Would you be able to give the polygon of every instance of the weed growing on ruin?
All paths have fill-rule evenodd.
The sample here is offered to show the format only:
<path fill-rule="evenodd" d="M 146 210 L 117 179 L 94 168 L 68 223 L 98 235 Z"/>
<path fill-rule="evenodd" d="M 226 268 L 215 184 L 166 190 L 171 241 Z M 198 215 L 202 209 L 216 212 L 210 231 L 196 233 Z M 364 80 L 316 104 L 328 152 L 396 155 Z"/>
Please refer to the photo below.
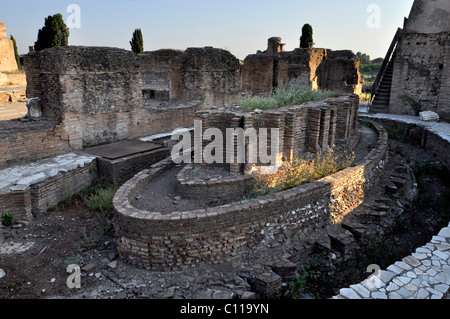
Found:
<path fill-rule="evenodd" d="M 104 235 L 104 234 L 103 230 L 99 230 L 93 231 L 88 233 L 86 227 L 82 227 L 80 231 L 82 240 L 80 244 L 80 247 L 89 248 L 95 247 L 99 241 Z"/>
<path fill-rule="evenodd" d="M 332 148 L 326 152 L 315 156 L 309 155 L 300 157 L 296 157 L 292 160 L 283 164 L 276 174 L 261 175 L 255 178 L 255 182 L 247 192 L 243 199 L 250 199 L 275 193 L 283 190 L 287 190 L 306 183 L 317 180 L 326 176 L 333 174 L 350 166 L 355 158 L 354 152 L 347 151 L 341 152 L 335 152 Z"/>
<path fill-rule="evenodd" d="M 112 200 L 115 192 L 113 188 L 98 188 L 90 194 L 86 196 L 82 196 L 83 200 L 90 210 L 96 212 L 102 213 L 106 213 L 112 210 L 113 208 Z"/>
<path fill-rule="evenodd" d="M 279 107 L 276 99 L 272 97 L 268 97 L 254 96 L 256 97 L 247 98 L 243 99 L 240 103 L 241 109 L 248 111 L 252 111 L 257 109 L 264 110 L 273 109 Z"/>
<path fill-rule="evenodd" d="M 373 119 L 363 119 L 361 120 L 360 121 L 361 125 L 365 126 L 366 127 L 370 127 L 368 128 L 372 127 Z"/>
<path fill-rule="evenodd" d="M 111 230 L 112 225 L 111 216 L 113 209 L 113 199 L 116 189 L 109 185 L 98 184 L 92 187 L 88 188 L 82 190 L 80 195 L 83 201 L 90 211 L 98 217 L 102 222 L 104 226 L 105 231 Z"/>
<path fill-rule="evenodd" d="M 73 264 L 77 265 L 80 264 L 80 255 L 78 254 L 76 255 L 74 254 L 66 260 L 65 259 L 64 263 L 66 267 L 69 265 Z"/>
<path fill-rule="evenodd" d="M 355 158 L 354 152 L 345 151 L 343 152 L 336 152 L 331 149 L 327 152 L 319 155 L 313 161 L 303 157 L 295 158 L 293 161 L 289 162 L 283 170 L 287 170 L 286 179 L 283 183 L 282 189 L 286 190 L 301 185 L 307 182 L 313 181 L 335 173 L 349 167 Z"/>
<path fill-rule="evenodd" d="M 241 109 L 248 111 L 253 111 L 257 109 L 264 110 L 293 105 L 300 105 L 308 102 L 322 100 L 328 98 L 337 97 L 343 94 L 341 91 L 317 90 L 313 90 L 312 88 L 297 86 L 299 85 L 293 85 L 288 87 L 285 86 L 277 88 L 271 96 L 267 97 L 262 97 L 258 96 L 244 99 L 240 102 Z"/>
<path fill-rule="evenodd" d="M 6 213 L 1 216 L 1 221 L 4 226 L 8 226 L 7 227 L 12 225 L 12 220 L 13 218 L 11 213 Z"/>

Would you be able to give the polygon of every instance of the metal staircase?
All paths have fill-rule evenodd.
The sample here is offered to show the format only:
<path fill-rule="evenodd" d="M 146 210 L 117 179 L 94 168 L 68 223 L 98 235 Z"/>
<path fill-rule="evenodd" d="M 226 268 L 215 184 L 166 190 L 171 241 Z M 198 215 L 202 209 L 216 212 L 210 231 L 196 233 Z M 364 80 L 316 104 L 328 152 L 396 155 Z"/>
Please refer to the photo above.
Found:
<path fill-rule="evenodd" d="M 396 33 L 388 51 L 378 74 L 375 80 L 372 88 L 371 97 L 372 102 L 369 110 L 373 113 L 388 113 L 393 75 L 394 65 L 395 62 L 397 45 L 403 33 L 403 29 L 399 28 Z"/>

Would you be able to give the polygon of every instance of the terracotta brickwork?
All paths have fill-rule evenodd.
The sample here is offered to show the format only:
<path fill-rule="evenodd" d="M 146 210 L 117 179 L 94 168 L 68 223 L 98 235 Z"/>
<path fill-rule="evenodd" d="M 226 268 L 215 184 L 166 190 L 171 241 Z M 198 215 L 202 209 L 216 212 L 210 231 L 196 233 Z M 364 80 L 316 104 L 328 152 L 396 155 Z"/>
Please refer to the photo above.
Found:
<path fill-rule="evenodd" d="M 242 67 L 242 90 L 253 95 L 266 95 L 271 93 L 274 88 L 289 85 L 297 85 L 314 89 L 340 90 L 347 93 L 353 93 L 357 94 L 361 93 L 361 89 L 359 69 L 359 60 L 353 52 L 344 50 L 342 51 L 334 51 L 326 49 L 296 49 L 288 52 L 269 53 L 272 51 L 260 52 L 247 56 Z"/>
<path fill-rule="evenodd" d="M 228 109 L 223 110 L 202 111 L 197 113 L 197 118 L 202 124 L 202 133 L 211 128 L 220 129 L 223 137 L 227 136 L 226 129 L 239 127 L 245 129 L 254 128 L 258 133 L 260 129 L 269 129 L 274 128 L 279 129 L 279 144 L 282 149 L 281 155 L 288 160 L 292 159 L 294 155 L 304 154 L 305 152 L 314 153 L 332 146 L 339 142 L 344 142 L 355 132 L 358 115 L 359 99 L 357 95 L 347 94 L 337 98 L 332 98 L 321 101 L 307 103 L 302 105 L 285 107 L 273 110 L 267 110 L 259 112 L 252 112 L 232 111 Z M 250 169 L 247 161 L 242 164 L 235 163 L 230 165 L 230 172 L 241 173 Z M 267 154 L 270 155 L 271 145 L 271 137 L 268 133 Z M 203 139 L 202 144 L 204 149 L 210 142 Z M 246 144 L 246 154 L 248 154 L 249 142 L 247 139 Z M 234 154 L 237 154 L 237 140 L 235 143 Z M 227 147 L 224 142 L 223 149 Z"/>
<path fill-rule="evenodd" d="M 404 33 L 398 45 L 395 59 L 391 91 L 391 98 L 389 108 L 389 113 L 416 115 L 422 111 L 433 111 L 439 114 L 443 119 L 450 119 L 450 105 L 448 102 L 448 96 L 450 92 L 450 39 L 449 32 L 442 32 L 433 34 L 411 33 Z M 407 102 L 411 99 L 417 103 Z"/>
<path fill-rule="evenodd" d="M 174 212 L 166 215 L 156 212 L 141 211 L 130 205 L 129 200 L 154 178 L 174 165 L 169 159 L 161 162 L 157 165 L 138 174 L 120 188 L 113 199 L 116 212 L 115 224 L 117 245 L 121 257 L 136 266 L 156 270 L 170 270 L 183 269 L 206 263 L 215 264 L 232 259 L 244 251 L 253 247 L 267 236 L 277 239 L 285 238 L 286 232 L 305 237 L 318 228 L 341 220 L 343 216 L 361 204 L 364 198 L 364 194 L 370 190 L 383 170 L 387 152 L 387 134 L 381 126 L 373 123 L 379 134 L 379 140 L 373 150 L 359 163 L 352 167 L 317 181 L 275 194 L 222 206 L 186 212 Z"/>
<path fill-rule="evenodd" d="M 0 72 L 7 72 L 14 71 L 18 69 L 17 63 L 16 63 L 14 50 L 13 41 L 9 38 L 7 36 L 6 28 L 4 23 L 0 23 Z"/>
<path fill-rule="evenodd" d="M 0 158 L 0 167 L 9 166 L 18 163 L 29 161 L 34 161 L 38 159 L 54 155 L 58 155 L 70 151 L 71 149 L 68 138 L 65 134 L 63 126 L 56 121 L 39 120 L 39 121 L 24 123 L 16 121 L 0 122 L 0 151 L 2 155 Z"/>

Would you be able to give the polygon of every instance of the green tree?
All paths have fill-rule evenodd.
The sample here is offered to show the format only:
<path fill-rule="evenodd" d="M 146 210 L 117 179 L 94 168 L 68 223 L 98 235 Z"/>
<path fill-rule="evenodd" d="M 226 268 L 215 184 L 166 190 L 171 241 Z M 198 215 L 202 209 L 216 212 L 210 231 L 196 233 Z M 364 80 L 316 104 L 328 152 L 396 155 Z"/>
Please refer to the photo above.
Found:
<path fill-rule="evenodd" d="M 358 54 L 356 54 L 360 60 L 360 63 L 363 64 L 372 64 L 372 62 L 369 55 L 359 52 L 356 53 Z"/>
<path fill-rule="evenodd" d="M 18 68 L 19 70 L 21 67 L 20 58 L 18 53 L 17 44 L 15 39 L 11 34 L 10 39 L 12 40 L 14 49 L 15 57 Z"/>
<path fill-rule="evenodd" d="M 144 42 L 142 33 L 141 29 L 136 29 L 133 34 L 132 40 L 130 42 L 131 48 L 134 53 L 140 53 L 144 52 Z"/>
<path fill-rule="evenodd" d="M 313 29 L 311 25 L 309 24 L 305 24 L 302 28 L 302 34 L 300 38 L 300 48 L 308 48 L 311 46 L 309 45 L 313 43 Z"/>
<path fill-rule="evenodd" d="M 48 48 L 60 46 L 68 46 L 69 31 L 63 19 L 62 15 L 58 13 L 52 16 L 45 17 L 45 23 L 43 28 L 39 30 L 38 35 L 37 41 L 35 43 L 35 50 L 38 51 Z"/>

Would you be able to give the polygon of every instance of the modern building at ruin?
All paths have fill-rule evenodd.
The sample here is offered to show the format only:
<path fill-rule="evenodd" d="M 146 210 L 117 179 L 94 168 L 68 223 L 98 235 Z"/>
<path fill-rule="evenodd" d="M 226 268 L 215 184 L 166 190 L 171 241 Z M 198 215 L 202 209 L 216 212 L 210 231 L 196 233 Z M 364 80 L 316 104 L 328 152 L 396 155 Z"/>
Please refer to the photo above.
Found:
<path fill-rule="evenodd" d="M 17 70 L 18 68 L 15 57 L 14 48 L 12 40 L 7 37 L 6 28 L 4 23 L 0 23 L 0 72 L 8 72 Z"/>
<path fill-rule="evenodd" d="M 375 82 L 373 93 L 375 97 L 370 111 L 377 112 L 416 115 L 422 111 L 433 111 L 439 114 L 442 119 L 450 120 L 450 105 L 448 97 L 450 93 L 450 2 L 446 0 L 436 0 L 432 1 L 420 0 L 415 0 L 409 17 L 405 19 L 403 28 L 399 28 L 386 55 L 385 61 Z"/>

